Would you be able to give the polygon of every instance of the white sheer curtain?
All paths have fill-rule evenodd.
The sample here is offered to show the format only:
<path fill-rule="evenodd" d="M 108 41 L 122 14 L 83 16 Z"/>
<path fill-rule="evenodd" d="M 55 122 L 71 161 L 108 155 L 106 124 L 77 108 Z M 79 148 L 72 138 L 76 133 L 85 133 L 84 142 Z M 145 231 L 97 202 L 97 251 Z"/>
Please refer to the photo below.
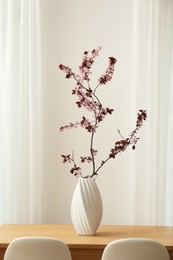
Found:
<path fill-rule="evenodd" d="M 134 191 L 134 200 L 136 200 L 134 215 L 134 219 L 135 223 L 140 223 L 157 225 L 173 225 L 173 162 L 172 158 L 173 136 L 173 83 L 172 79 L 173 75 L 173 1 L 169 0 L 159 0 L 143 1 L 134 0 L 133 60 L 133 82 L 135 83 L 136 93 L 135 102 L 138 106 L 147 107 L 148 113 L 148 121 L 147 125 L 148 133 L 148 137 L 142 154 L 138 153 L 136 168 L 141 169 L 141 174 L 136 171 L 136 188 Z"/>
<path fill-rule="evenodd" d="M 0 89 L 0 223 L 27 223 L 40 222 L 41 214 L 41 160 L 42 130 L 42 96 L 40 80 L 40 62 L 39 21 L 39 8 L 37 0 L 1 0 L 0 3 Z"/>

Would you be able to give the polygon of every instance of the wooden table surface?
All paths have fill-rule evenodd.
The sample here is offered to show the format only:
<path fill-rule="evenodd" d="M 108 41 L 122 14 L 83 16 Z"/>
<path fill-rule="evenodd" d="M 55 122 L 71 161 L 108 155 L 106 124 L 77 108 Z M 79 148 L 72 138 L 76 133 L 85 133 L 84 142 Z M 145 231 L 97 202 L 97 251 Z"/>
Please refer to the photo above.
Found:
<path fill-rule="evenodd" d="M 102 225 L 99 228 L 95 236 L 81 236 L 77 235 L 72 225 L 56 225 L 50 224 L 30 225 L 3 224 L 5 225 L 0 225 L 0 260 L 2 260 L 7 247 L 11 241 L 18 237 L 29 236 L 44 236 L 53 237 L 59 239 L 63 241 L 67 244 L 70 249 L 72 256 L 72 260 L 80 260 L 78 259 L 87 260 L 100 260 L 104 249 L 107 244 L 113 240 L 132 237 L 140 237 L 154 239 L 161 242 L 162 244 L 166 246 L 172 260 L 173 260 L 173 227 L 163 226 L 124 226 Z"/>

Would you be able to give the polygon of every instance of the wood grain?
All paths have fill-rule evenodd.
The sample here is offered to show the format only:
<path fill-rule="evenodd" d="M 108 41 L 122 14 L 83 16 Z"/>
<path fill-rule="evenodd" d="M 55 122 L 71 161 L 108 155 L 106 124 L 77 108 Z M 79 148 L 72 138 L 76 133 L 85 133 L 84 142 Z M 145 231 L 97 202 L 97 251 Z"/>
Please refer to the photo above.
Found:
<path fill-rule="evenodd" d="M 42 225 L 44 224 L 36 225 L 24 225 L 6 224 L 4 225 L 0 225 L 0 260 L 4 260 L 3 259 L 4 254 L 7 247 L 11 241 L 18 237 L 33 236 L 44 236 L 53 237 L 59 239 L 63 241 L 67 244 L 70 249 L 73 260 L 80 260 L 78 259 L 87 260 L 91 259 L 100 260 L 101 256 L 106 245 L 113 240 L 132 237 L 139 237 L 155 239 L 165 245 L 169 253 L 171 260 L 173 260 L 173 227 L 163 226 L 124 226 L 102 225 L 99 228 L 95 236 L 78 236 L 75 231 L 72 225 Z"/>

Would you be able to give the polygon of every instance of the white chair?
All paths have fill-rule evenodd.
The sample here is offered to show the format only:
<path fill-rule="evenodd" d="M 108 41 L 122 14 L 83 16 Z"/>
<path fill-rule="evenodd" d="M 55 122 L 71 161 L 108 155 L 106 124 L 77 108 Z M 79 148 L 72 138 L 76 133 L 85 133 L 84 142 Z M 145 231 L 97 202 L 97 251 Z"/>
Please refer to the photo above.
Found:
<path fill-rule="evenodd" d="M 159 242 L 151 239 L 141 238 L 126 238 L 128 239 L 123 239 L 115 240 L 109 243 L 105 248 L 103 252 L 102 259 L 103 260 L 170 260 L 170 258 L 166 248 Z"/>
<path fill-rule="evenodd" d="M 53 238 L 45 237 L 22 237 L 14 240 L 10 243 L 6 251 L 4 258 L 4 260 L 71 260 L 71 256 L 70 251 L 66 244 L 63 242 L 59 240 Z"/>

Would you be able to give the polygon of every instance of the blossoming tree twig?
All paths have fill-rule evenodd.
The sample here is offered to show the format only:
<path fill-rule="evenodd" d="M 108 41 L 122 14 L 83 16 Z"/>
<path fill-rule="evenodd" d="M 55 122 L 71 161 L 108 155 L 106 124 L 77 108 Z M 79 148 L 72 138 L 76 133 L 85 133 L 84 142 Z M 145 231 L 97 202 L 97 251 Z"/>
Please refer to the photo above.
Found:
<path fill-rule="evenodd" d="M 60 131 L 68 130 L 68 129 L 80 127 L 84 128 L 90 135 L 90 148 L 89 146 L 90 154 L 87 156 L 80 156 L 80 163 L 92 163 L 92 171 L 90 175 L 84 176 L 82 172 L 82 168 L 77 165 L 74 157 L 74 153 L 66 155 L 61 155 L 64 163 L 68 162 L 74 164 L 70 171 L 70 173 L 77 177 L 92 178 L 98 175 L 99 170 L 111 159 L 114 159 L 117 154 L 126 150 L 128 146 L 132 146 L 134 150 L 138 140 L 137 133 L 143 124 L 143 121 L 147 119 L 147 114 L 146 110 L 140 109 L 137 114 L 137 118 L 136 125 L 135 129 L 130 133 L 129 137 L 125 138 L 121 135 L 120 131 L 118 131 L 121 138 L 121 140 L 115 142 L 114 146 L 111 148 L 109 153 L 106 159 L 102 160 L 99 166 L 96 166 L 95 158 L 98 151 L 94 147 L 94 139 L 98 128 L 100 124 L 104 119 L 107 115 L 111 115 L 114 110 L 110 108 L 103 106 L 97 95 L 97 90 L 100 86 L 104 85 L 112 79 L 116 62 L 116 59 L 113 57 L 109 57 L 108 66 L 105 72 L 98 80 L 98 84 L 93 88 L 91 87 L 90 82 L 90 76 L 92 67 L 96 57 L 98 56 L 101 49 L 101 47 L 96 48 L 98 49 L 93 49 L 91 52 L 85 51 L 83 55 L 82 63 L 79 67 L 80 75 L 73 72 L 71 68 L 62 64 L 59 65 L 60 70 L 64 71 L 67 79 L 72 78 L 76 81 L 76 87 L 72 91 L 72 95 L 76 95 L 77 97 L 76 105 L 80 108 L 84 108 L 89 111 L 92 115 L 91 119 L 87 118 L 83 116 L 80 121 L 73 123 L 71 122 L 67 125 L 61 127 Z"/>

